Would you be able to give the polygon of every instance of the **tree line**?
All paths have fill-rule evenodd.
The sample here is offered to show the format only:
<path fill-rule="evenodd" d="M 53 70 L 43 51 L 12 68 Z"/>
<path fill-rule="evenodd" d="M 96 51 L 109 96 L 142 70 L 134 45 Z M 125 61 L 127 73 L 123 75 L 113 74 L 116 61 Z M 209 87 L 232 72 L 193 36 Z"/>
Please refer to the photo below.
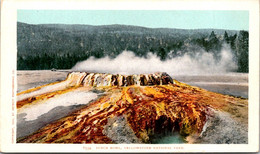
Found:
<path fill-rule="evenodd" d="M 17 70 L 35 70 L 50 69 L 54 68 L 59 69 L 69 69 L 74 66 L 77 62 L 88 59 L 90 57 L 101 58 L 107 56 L 114 58 L 125 50 L 133 51 L 137 56 L 144 57 L 150 52 L 157 55 L 162 60 L 168 59 L 183 55 L 189 52 L 196 52 L 200 50 L 214 54 L 214 58 L 218 59 L 220 55 L 220 51 L 224 44 L 229 45 L 235 57 L 234 61 L 236 61 L 238 65 L 238 72 L 248 72 L 248 31 L 237 31 L 210 29 L 187 30 L 177 29 L 155 29 L 133 26 L 116 25 L 104 26 L 74 25 L 31 25 L 23 23 L 18 23 L 17 36 L 17 45 L 18 49 L 17 60 Z"/>

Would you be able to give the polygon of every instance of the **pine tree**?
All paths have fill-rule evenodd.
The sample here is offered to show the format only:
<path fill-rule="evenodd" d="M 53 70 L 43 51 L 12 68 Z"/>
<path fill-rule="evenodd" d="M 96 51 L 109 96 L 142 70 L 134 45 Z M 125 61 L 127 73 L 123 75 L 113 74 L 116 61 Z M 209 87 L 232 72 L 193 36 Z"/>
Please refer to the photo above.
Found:
<path fill-rule="evenodd" d="M 224 37 L 224 41 L 229 44 L 230 43 L 229 40 L 230 42 L 229 37 L 226 31 L 225 30 Z"/>
<path fill-rule="evenodd" d="M 240 31 L 238 37 L 237 46 L 238 50 L 237 48 L 238 64 L 238 71 L 241 72 L 247 72 L 249 71 L 248 62 L 249 58 L 248 60 L 248 39 L 249 35 L 247 31 Z"/>

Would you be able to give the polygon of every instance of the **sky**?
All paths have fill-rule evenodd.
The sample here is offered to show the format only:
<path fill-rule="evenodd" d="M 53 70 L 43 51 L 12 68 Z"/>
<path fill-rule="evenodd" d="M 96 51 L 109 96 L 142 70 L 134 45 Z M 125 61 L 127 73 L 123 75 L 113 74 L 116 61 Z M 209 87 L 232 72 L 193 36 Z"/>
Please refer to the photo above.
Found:
<path fill-rule="evenodd" d="M 168 10 L 18 10 L 17 14 L 17 18 L 18 22 L 22 22 L 30 24 L 75 24 L 98 25 L 107 25 L 116 24 L 131 25 L 147 27 L 152 28 L 170 28 L 193 29 L 211 28 L 216 29 L 241 30 L 249 30 L 249 11 L 239 11 L 207 10 L 203 11 L 199 10 L 186 11 Z"/>

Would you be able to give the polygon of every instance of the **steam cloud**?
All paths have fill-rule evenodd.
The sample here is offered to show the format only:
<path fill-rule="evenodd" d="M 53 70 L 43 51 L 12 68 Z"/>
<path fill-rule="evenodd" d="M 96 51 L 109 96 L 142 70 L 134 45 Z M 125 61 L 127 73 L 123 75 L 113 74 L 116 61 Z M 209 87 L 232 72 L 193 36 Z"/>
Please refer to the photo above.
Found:
<path fill-rule="evenodd" d="M 169 59 L 162 61 L 155 54 L 149 53 L 147 58 L 135 56 L 134 52 L 128 51 L 124 51 L 114 59 L 107 57 L 102 58 L 98 59 L 91 57 L 85 61 L 79 62 L 71 69 L 77 71 L 82 71 L 103 73 L 122 74 L 138 74 L 160 72 L 166 72 L 171 75 L 181 75 L 190 74 L 194 75 L 205 74 L 216 74 L 225 73 L 237 70 L 237 65 L 233 55 L 230 49 L 226 46 L 224 46 L 220 53 L 219 59 L 214 58 L 214 54 L 209 52 L 203 51 L 202 49 L 194 54 L 187 53 L 182 56 Z"/>

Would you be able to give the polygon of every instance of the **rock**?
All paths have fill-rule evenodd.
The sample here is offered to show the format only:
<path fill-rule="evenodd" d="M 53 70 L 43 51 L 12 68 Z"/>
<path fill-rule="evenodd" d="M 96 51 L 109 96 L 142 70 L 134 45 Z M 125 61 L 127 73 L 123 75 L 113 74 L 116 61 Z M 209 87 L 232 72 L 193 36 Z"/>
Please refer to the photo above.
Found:
<path fill-rule="evenodd" d="M 128 123 L 125 117 L 125 116 L 117 116 L 112 118 L 108 118 L 108 122 L 107 123 L 104 127 L 103 134 L 104 134 L 110 138 L 114 143 L 127 144 L 134 143 L 138 143 L 138 144 L 142 143 L 136 136 L 131 128 Z"/>
<path fill-rule="evenodd" d="M 125 86 L 132 86 L 130 85 L 143 86 L 162 85 L 173 84 L 173 79 L 166 73 L 143 74 L 137 75 L 122 75 L 118 74 L 116 75 L 101 73 L 91 73 L 85 72 L 85 76 L 83 81 L 79 79 L 74 79 L 78 82 L 82 82 L 82 85 L 87 86 L 101 87 L 102 86 L 120 86 L 118 87 Z M 68 75 L 68 78 L 74 78 L 76 75 L 84 73 L 84 72 L 73 72 Z"/>

